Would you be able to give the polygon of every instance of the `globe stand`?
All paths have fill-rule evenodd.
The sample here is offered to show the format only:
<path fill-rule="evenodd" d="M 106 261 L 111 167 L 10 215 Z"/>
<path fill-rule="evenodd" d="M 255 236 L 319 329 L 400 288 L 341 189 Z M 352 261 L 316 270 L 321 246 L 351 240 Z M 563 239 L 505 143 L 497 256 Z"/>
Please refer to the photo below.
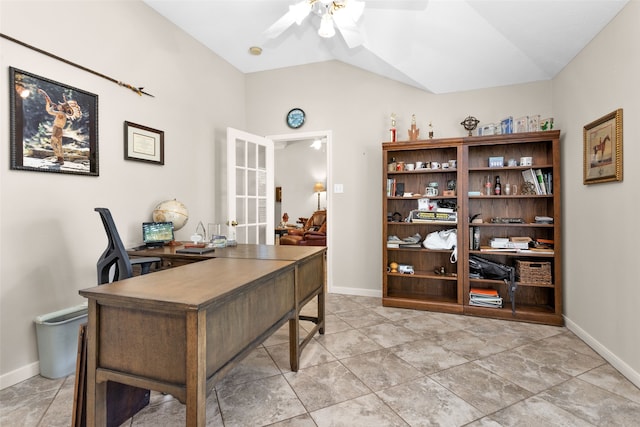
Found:
<path fill-rule="evenodd" d="M 174 226 L 174 232 L 180 230 L 188 222 L 188 211 L 184 204 L 174 199 L 172 200 L 166 200 L 157 205 L 153 211 L 152 216 L 154 222 L 172 222 Z M 183 244 L 175 240 L 175 239 L 165 244 L 166 246 L 173 247 L 182 246 Z"/>

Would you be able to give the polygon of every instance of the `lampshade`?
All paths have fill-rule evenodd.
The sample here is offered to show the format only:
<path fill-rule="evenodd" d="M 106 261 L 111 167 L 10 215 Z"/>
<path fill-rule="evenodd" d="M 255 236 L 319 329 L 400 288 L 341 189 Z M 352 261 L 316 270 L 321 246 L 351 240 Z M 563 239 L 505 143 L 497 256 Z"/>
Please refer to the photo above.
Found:
<path fill-rule="evenodd" d="M 324 184 L 320 182 L 316 182 L 314 185 L 313 192 L 321 192 L 325 191 L 325 189 Z"/>
<path fill-rule="evenodd" d="M 332 38 L 335 34 L 335 30 L 332 17 L 329 13 L 325 13 L 322 17 L 320 27 L 318 31 L 319 36 L 326 38 Z"/>

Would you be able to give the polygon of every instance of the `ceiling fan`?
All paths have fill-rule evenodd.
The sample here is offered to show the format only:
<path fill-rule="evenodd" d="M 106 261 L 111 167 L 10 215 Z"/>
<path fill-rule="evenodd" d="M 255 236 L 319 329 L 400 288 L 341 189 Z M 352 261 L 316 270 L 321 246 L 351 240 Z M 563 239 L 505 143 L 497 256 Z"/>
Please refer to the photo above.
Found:
<path fill-rule="evenodd" d="M 335 27 L 337 27 L 349 48 L 353 48 L 363 44 L 364 40 L 362 34 L 357 27 L 357 23 L 363 12 L 365 5 L 365 1 L 355 0 L 304 0 L 289 6 L 289 11 L 286 13 L 265 31 L 264 35 L 268 38 L 275 38 L 280 35 L 294 23 L 299 25 L 311 14 L 319 16 L 321 20 L 318 32 L 319 36 L 327 38 L 333 37 L 336 34 Z"/>

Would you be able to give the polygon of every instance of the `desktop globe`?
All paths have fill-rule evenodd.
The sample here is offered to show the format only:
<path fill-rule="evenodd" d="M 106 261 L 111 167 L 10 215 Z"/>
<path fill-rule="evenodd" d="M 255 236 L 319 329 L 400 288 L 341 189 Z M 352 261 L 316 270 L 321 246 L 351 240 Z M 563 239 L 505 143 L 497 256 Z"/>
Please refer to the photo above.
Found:
<path fill-rule="evenodd" d="M 176 231 L 184 227 L 188 221 L 189 217 L 187 208 L 184 204 L 174 199 L 172 200 L 167 200 L 160 203 L 153 209 L 152 217 L 154 222 L 172 222 Z"/>

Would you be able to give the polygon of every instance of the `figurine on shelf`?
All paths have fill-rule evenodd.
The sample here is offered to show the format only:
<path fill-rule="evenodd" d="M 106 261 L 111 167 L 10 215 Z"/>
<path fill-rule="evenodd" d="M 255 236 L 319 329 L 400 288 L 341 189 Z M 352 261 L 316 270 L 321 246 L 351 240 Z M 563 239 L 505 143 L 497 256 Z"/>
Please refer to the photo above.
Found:
<path fill-rule="evenodd" d="M 414 113 L 412 116 L 411 124 L 411 128 L 408 131 L 409 139 L 410 141 L 414 141 L 418 139 L 419 133 L 419 129 L 416 128 L 416 118 Z"/>
<path fill-rule="evenodd" d="M 428 135 L 430 139 L 433 139 L 434 135 L 434 131 L 433 129 L 432 122 L 429 122 L 429 126 L 428 124 L 429 130 Z"/>
<path fill-rule="evenodd" d="M 389 272 L 394 273 L 398 273 L 398 263 L 394 262 L 391 262 L 389 266 Z"/>
<path fill-rule="evenodd" d="M 286 227 L 289 219 L 288 213 L 285 212 L 282 217 L 282 221 L 281 226 Z"/>
<path fill-rule="evenodd" d="M 390 130 L 391 136 L 391 142 L 396 142 L 396 115 L 397 114 L 393 113 L 391 115 L 391 126 Z"/>
<path fill-rule="evenodd" d="M 468 116 L 460 123 L 464 128 L 464 129 L 468 131 L 468 136 L 472 136 L 472 133 L 476 128 L 480 121 L 476 118 L 472 116 Z"/>

